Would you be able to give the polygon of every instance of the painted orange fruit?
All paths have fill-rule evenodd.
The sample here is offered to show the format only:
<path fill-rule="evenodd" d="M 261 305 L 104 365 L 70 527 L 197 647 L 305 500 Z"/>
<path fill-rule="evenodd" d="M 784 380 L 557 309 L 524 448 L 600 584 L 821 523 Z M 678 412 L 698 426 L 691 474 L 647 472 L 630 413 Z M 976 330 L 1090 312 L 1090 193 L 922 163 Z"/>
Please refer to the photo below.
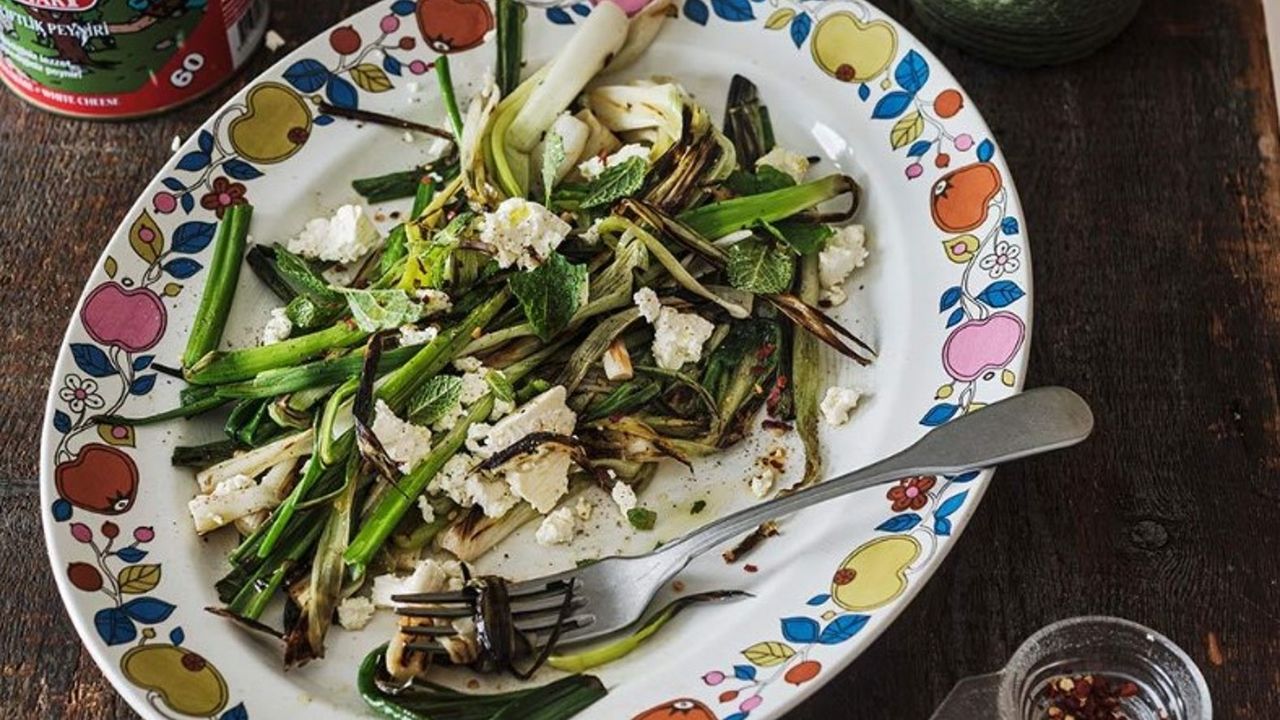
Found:
<path fill-rule="evenodd" d="M 467 50 L 482 44 L 485 36 L 494 26 L 494 18 L 486 0 L 420 0 L 415 11 L 420 33 L 434 51 L 441 53 L 453 53 Z"/>
<path fill-rule="evenodd" d="M 135 463 L 129 456 L 114 447 L 95 443 L 84 446 L 75 459 L 59 464 L 55 471 L 55 484 L 59 496 L 75 506 L 89 511 L 109 515 L 123 514 L 132 506 L 138 487 L 138 471 Z"/>
<path fill-rule="evenodd" d="M 980 226 L 987 218 L 989 204 L 1002 187 L 1002 179 L 996 167 L 989 163 L 977 163 L 957 169 L 940 179 L 933 187 L 931 202 L 932 217 L 936 225 L 944 231 L 958 233 L 972 230 Z"/>
<path fill-rule="evenodd" d="M 715 714 L 699 701 L 687 698 L 680 698 L 654 707 L 635 716 L 632 720 L 717 720 Z"/>
<path fill-rule="evenodd" d="M 963 106 L 963 96 L 956 90 L 952 89 L 948 89 L 939 94 L 934 101 L 933 107 L 936 114 L 942 118 L 950 118 L 957 114 Z"/>

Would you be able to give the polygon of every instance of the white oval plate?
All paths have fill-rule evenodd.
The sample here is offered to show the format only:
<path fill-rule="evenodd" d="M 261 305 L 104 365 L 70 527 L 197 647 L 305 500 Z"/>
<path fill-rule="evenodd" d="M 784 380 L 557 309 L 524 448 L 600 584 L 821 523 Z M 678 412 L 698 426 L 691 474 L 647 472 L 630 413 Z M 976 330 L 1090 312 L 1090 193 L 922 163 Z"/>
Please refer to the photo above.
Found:
<path fill-rule="evenodd" d="M 437 50 L 450 51 L 459 97 L 468 98 L 495 51 L 485 40 L 492 13 L 476 0 L 394 0 L 368 8 L 294 52 L 230 101 L 182 148 L 133 208 L 109 244 L 70 325 L 53 380 L 42 447 L 43 523 L 55 576 L 69 613 L 92 655 L 119 691 L 144 717 L 274 718 L 304 706 L 311 718 L 365 715 L 353 685 L 358 658 L 386 637 L 387 621 L 362 633 L 333 632 L 327 660 L 284 674 L 274 649 L 206 614 L 230 539 L 199 540 L 185 508 L 193 487 L 189 473 L 169 467 L 171 447 L 216 439 L 220 430 L 209 422 L 175 423 L 137 429 L 99 428 L 87 420 L 97 413 L 146 414 L 176 405 L 181 383 L 157 373 L 152 363 L 177 364 L 199 296 L 218 209 L 246 198 L 255 205 L 252 233 L 261 243 L 288 238 L 308 219 L 354 199 L 349 180 L 407 167 L 427 157 L 430 140 L 317 115 L 319 99 L 444 124 L 429 62 Z M 946 69 L 899 25 L 865 3 L 733 0 L 679 0 L 680 12 L 629 76 L 674 75 L 719 117 L 731 75 L 738 71 L 758 83 L 783 146 L 822 157 L 818 171 L 843 170 L 861 181 L 872 258 L 851 280 L 852 298 L 835 314 L 881 350 L 878 361 L 866 372 L 827 359 L 831 383 L 855 384 L 868 392 L 852 423 L 822 430 L 827 475 L 857 467 L 905 446 L 932 426 L 1018 391 L 1025 367 L 1031 308 L 1029 258 L 1017 195 L 987 127 Z M 685 591 L 738 587 L 756 594 L 753 600 L 689 611 L 634 654 L 600 671 L 611 692 L 584 717 L 718 720 L 777 717 L 853 660 L 894 618 L 936 569 L 982 496 L 990 473 L 919 479 L 802 512 L 750 557 L 749 568 L 703 557 L 682 575 Z M 583 546 L 529 553 L 529 532 L 518 533 L 483 569 L 530 576 L 593 552 L 638 551 L 691 529 L 698 521 L 752 501 L 743 481 L 753 460 L 773 439 L 758 437 L 692 473 L 669 467 L 641 500 L 660 513 L 655 533 L 628 533 L 603 497 Z M 533 68 L 549 58 L 591 8 L 586 5 L 529 13 L 525 54 Z M 229 345 L 252 344 L 274 301 L 246 272 L 230 326 Z M 784 484 L 797 479 L 804 461 L 793 448 Z M 709 501 L 701 516 L 688 511 L 697 498 Z"/>

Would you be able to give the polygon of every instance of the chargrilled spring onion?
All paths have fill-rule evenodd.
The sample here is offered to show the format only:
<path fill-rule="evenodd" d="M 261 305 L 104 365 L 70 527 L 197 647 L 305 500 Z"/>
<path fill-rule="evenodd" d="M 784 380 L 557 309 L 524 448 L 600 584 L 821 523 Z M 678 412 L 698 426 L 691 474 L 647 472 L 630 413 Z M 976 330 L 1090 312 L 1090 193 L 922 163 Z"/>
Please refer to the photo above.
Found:
<path fill-rule="evenodd" d="M 792 383 L 795 419 L 795 426 L 803 444 L 805 455 L 805 467 L 800 486 L 807 486 L 821 479 L 822 471 L 818 437 L 820 366 L 818 339 L 810 333 L 794 333 L 792 347 Z M 799 298 L 807 302 L 817 303 L 820 288 L 818 256 L 812 255 L 800 259 Z"/>
<path fill-rule="evenodd" d="M 325 515 L 323 529 L 317 540 L 311 561 L 310 590 L 301 611 L 306 620 L 302 625 L 306 633 L 289 633 L 286 637 L 286 658 L 293 664 L 324 656 L 324 640 L 341 595 L 346 567 L 342 557 L 349 541 L 356 494 L 361 472 L 361 461 L 358 455 L 352 453 L 346 465 L 343 484 L 332 503 L 322 511 Z"/>
<path fill-rule="evenodd" d="M 734 322 L 727 337 L 711 354 L 702 378 L 702 384 L 714 397 L 719 410 L 713 429 L 706 439 L 707 443 L 723 448 L 735 443 L 746 434 L 747 424 L 764 399 L 764 387 L 776 369 L 780 331 L 776 322 L 759 318 Z"/>
<path fill-rule="evenodd" d="M 171 457 L 171 465 L 178 467 L 188 467 L 202 470 L 232 457 L 238 446 L 233 440 L 222 440 L 196 446 L 174 446 Z"/>
<path fill-rule="evenodd" d="M 495 81 L 502 96 L 506 96 L 514 90 L 520 82 L 521 66 L 523 55 L 523 26 L 527 13 L 522 3 L 512 0 L 497 0 L 495 6 L 497 41 L 497 59 L 495 71 Z"/>
<path fill-rule="evenodd" d="M 415 196 L 420 185 L 430 181 L 428 177 L 433 176 L 437 179 L 444 179 L 456 175 L 458 171 L 458 157 L 456 149 L 432 162 L 409 170 L 393 172 L 378 176 L 353 180 L 351 184 L 353 190 L 371 204 L 382 203 Z"/>
<path fill-rule="evenodd" d="M 625 637 L 582 652 L 560 655 L 554 654 L 549 657 L 548 664 L 559 670 L 576 673 L 585 671 L 620 659 L 637 648 L 683 610 L 694 605 L 749 597 L 753 597 L 750 593 L 732 590 L 722 590 L 694 594 L 677 598 L 650 616 L 636 631 Z"/>
<path fill-rule="evenodd" d="M 349 322 L 343 321 L 327 329 L 269 345 L 222 352 L 218 351 L 209 352 L 186 371 L 187 381 L 199 385 L 216 385 L 250 379 L 263 371 L 292 366 L 337 348 L 349 347 L 362 341 L 369 335 Z"/>
<path fill-rule="evenodd" d="M 449 121 L 455 143 L 459 144 L 463 135 L 463 123 L 452 80 L 449 59 L 447 54 L 443 54 L 436 58 L 434 68 L 437 76 L 439 88 Z"/>
<path fill-rule="evenodd" d="M 759 194 L 733 198 L 703 205 L 678 215 L 678 219 L 698 234 L 708 238 L 719 238 L 736 231 L 753 227 L 762 222 L 777 222 L 814 208 L 822 203 L 847 194 L 851 199 L 849 208 L 843 212 L 815 217 L 814 221 L 839 222 L 850 219 L 859 206 L 860 188 L 851 177 L 836 174 L 794 186 Z"/>
<path fill-rule="evenodd" d="M 156 424 L 177 418 L 188 419 L 221 407 L 229 401 L 227 398 L 216 395 L 213 388 L 192 388 L 199 391 L 188 395 L 178 407 L 148 416 L 133 418 L 116 415 L 99 415 L 92 418 L 93 423 L 103 425 L 120 425 L 132 427 L 138 427 Z"/>
<path fill-rule="evenodd" d="M 254 244 L 248 251 L 245 257 L 246 263 L 256 276 L 281 300 L 286 303 L 292 301 L 298 294 L 281 275 L 276 267 L 273 247 Z"/>
<path fill-rule="evenodd" d="M 724 123 L 724 132 L 733 142 L 739 162 L 743 168 L 754 168 L 758 159 L 772 149 L 774 142 L 772 127 L 767 108 L 760 104 L 757 88 L 751 81 L 741 75 L 735 74 L 730 83 Z"/>
<path fill-rule="evenodd" d="M 326 386 L 345 381 L 357 374 L 363 361 L 359 354 L 349 354 L 344 356 L 314 361 L 300 365 L 263 371 L 250 380 L 217 386 L 216 393 L 219 398 L 267 398 Z M 382 354 L 378 364 L 379 372 L 386 372 L 401 367 L 425 346 L 415 345 L 392 349 Z"/>
<path fill-rule="evenodd" d="M 252 205 L 238 204 L 227 208 L 219 225 L 213 253 L 199 307 L 194 319 L 182 361 L 184 368 L 188 368 L 216 349 L 221 340 L 238 280 L 252 213 Z"/>

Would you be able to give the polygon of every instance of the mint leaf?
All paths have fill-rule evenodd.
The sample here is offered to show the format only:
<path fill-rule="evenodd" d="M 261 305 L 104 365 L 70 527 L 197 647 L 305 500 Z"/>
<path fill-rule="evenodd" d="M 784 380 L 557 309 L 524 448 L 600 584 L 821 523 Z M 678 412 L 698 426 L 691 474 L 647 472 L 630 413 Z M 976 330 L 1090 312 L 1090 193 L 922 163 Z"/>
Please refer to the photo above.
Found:
<path fill-rule="evenodd" d="M 544 205 L 550 206 L 552 190 L 555 184 L 557 171 L 565 159 L 565 153 L 562 136 L 555 132 L 549 132 L 545 139 L 542 162 L 541 176 L 544 192 Z"/>
<path fill-rule="evenodd" d="M 405 324 L 415 322 L 421 318 L 424 312 L 423 306 L 410 298 L 408 294 L 401 290 L 359 290 L 345 289 L 341 291 L 345 297 L 349 308 L 358 327 L 365 332 L 393 329 Z"/>
<path fill-rule="evenodd" d="M 459 377 L 444 375 L 437 375 L 428 379 L 410 401 L 408 418 L 415 424 L 426 425 L 433 423 L 454 409 L 459 403 L 463 383 Z"/>
<path fill-rule="evenodd" d="M 502 371 L 498 370 L 491 370 L 486 375 L 485 379 L 495 398 L 507 402 L 514 402 L 516 397 L 514 388 L 510 381 Z"/>
<path fill-rule="evenodd" d="M 755 293 L 777 293 L 786 291 L 790 288 L 795 268 L 795 258 L 789 253 L 775 249 L 772 244 L 753 235 L 729 247 L 727 262 L 727 269 L 730 283 L 733 287 Z"/>
<path fill-rule="evenodd" d="M 510 277 L 509 284 L 535 334 L 545 342 L 565 327 L 577 311 L 586 301 L 588 294 L 588 273 L 586 265 L 573 265 L 558 253 L 553 252 L 543 264 L 531 271 L 516 273 Z"/>
<path fill-rule="evenodd" d="M 653 530 L 658 515 L 654 511 L 643 508 L 633 508 L 627 511 L 627 518 L 630 524 L 637 529 L 645 531 Z"/>
<path fill-rule="evenodd" d="M 796 184 L 793 178 L 785 173 L 771 166 L 762 165 L 753 173 L 742 170 L 735 170 L 723 184 L 737 196 L 754 195 L 790 187 Z"/>
<path fill-rule="evenodd" d="M 621 163 L 609 167 L 588 184 L 586 196 L 581 202 L 580 208 L 587 209 L 608 204 L 637 192 L 643 184 L 648 167 L 646 160 L 640 157 L 633 157 Z"/>
<path fill-rule="evenodd" d="M 798 254 L 804 256 L 815 254 L 823 250 L 826 240 L 835 233 L 828 225 L 796 222 L 780 222 L 775 225 L 767 222 L 762 222 L 761 226 L 772 235 Z"/>

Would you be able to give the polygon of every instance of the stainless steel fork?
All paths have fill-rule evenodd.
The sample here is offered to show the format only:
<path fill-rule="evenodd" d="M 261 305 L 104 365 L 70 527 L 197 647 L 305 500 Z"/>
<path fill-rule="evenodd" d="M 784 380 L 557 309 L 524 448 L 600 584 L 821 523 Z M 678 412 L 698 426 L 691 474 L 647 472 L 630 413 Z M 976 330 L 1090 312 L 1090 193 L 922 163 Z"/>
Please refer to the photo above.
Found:
<path fill-rule="evenodd" d="M 573 570 L 511 585 L 509 591 L 515 627 L 530 636 L 535 647 L 545 645 L 558 625 L 560 644 L 593 640 L 624 629 L 638 621 L 658 590 L 696 557 L 711 550 L 764 522 L 864 489 L 916 475 L 950 475 L 991 466 L 1077 444 L 1087 438 L 1093 427 L 1093 415 L 1084 400 L 1067 388 L 1047 387 L 1027 391 L 935 428 L 905 450 L 869 466 L 715 520 L 700 529 L 644 555 L 607 558 Z M 466 594 L 453 592 L 395 596 L 399 614 L 420 617 L 461 617 L 471 612 L 457 605 L 470 602 Z M 453 632 L 446 627 L 414 634 L 439 636 Z M 424 644 L 409 644 L 410 649 L 430 649 Z"/>

